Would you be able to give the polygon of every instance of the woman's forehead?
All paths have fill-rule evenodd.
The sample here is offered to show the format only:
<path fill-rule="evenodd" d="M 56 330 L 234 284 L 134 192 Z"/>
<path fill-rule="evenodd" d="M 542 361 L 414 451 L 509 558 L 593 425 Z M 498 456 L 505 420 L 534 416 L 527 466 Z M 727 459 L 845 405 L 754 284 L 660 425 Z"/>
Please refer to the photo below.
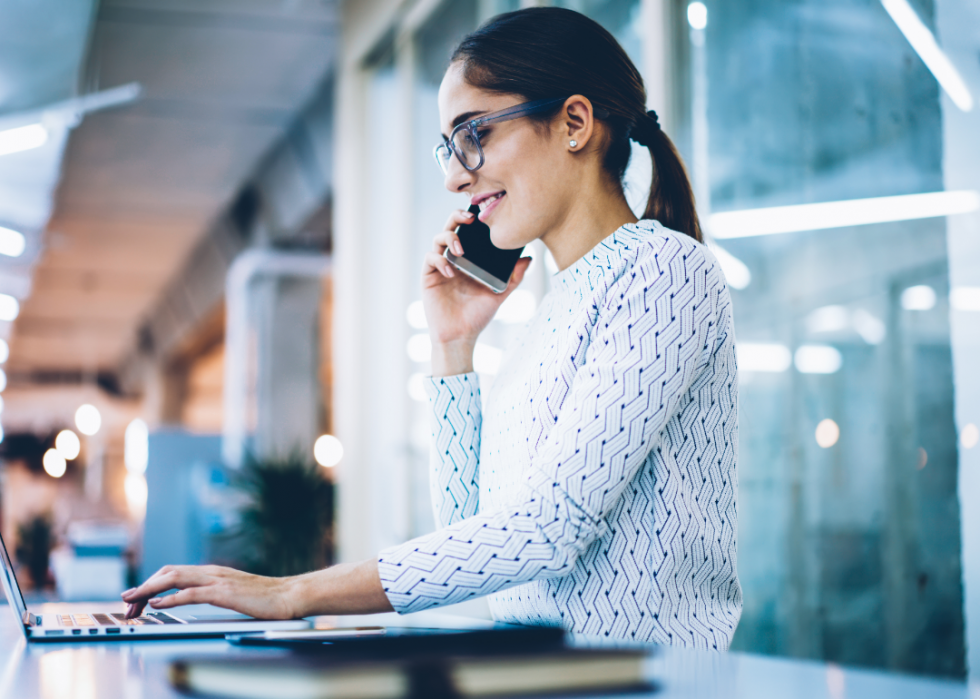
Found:
<path fill-rule="evenodd" d="M 462 62 L 455 62 L 448 69 L 440 86 L 438 98 L 440 126 L 442 133 L 446 136 L 460 122 L 460 115 L 482 114 L 505 108 L 513 103 L 513 99 L 509 96 L 491 92 L 474 86 L 465 81 Z"/>

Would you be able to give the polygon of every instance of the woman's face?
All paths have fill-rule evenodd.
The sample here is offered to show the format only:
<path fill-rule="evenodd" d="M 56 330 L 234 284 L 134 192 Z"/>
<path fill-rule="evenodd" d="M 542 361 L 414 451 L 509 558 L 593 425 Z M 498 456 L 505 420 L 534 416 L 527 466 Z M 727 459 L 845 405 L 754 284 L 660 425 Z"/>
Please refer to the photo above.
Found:
<path fill-rule="evenodd" d="M 567 138 L 562 138 L 563 120 L 559 115 L 550 125 L 537 123 L 526 117 L 488 125 L 480 131 L 480 140 L 484 156 L 484 166 L 473 172 L 466 170 L 455 156 L 450 159 L 445 184 L 450 191 L 464 193 L 471 202 L 481 206 L 480 218 L 490 226 L 492 243 L 503 249 L 519 248 L 544 235 L 551 229 L 560 226 L 574 194 L 570 183 L 575 181 Z M 488 92 L 464 82 L 461 62 L 450 66 L 442 82 L 439 93 L 440 126 L 443 136 L 447 137 L 458 123 L 525 102 L 521 96 Z"/>

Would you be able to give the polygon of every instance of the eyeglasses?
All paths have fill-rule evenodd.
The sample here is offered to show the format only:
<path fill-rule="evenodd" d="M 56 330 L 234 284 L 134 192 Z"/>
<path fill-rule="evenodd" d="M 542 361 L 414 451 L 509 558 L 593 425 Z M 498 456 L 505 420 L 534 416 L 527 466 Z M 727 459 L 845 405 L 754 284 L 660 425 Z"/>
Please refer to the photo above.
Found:
<path fill-rule="evenodd" d="M 479 128 L 488 124 L 506 121 L 546 111 L 568 98 L 554 98 L 527 102 L 460 124 L 454 128 L 447 140 L 435 146 L 433 154 L 444 175 L 448 173 L 449 163 L 454 153 L 465 169 L 472 171 L 479 169 L 484 163 L 484 156 L 480 141 Z"/>

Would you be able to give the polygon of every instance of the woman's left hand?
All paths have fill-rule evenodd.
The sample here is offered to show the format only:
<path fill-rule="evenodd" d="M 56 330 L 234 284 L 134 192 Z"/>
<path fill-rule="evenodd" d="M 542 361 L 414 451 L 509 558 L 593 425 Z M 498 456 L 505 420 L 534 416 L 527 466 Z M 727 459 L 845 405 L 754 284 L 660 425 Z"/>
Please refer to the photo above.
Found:
<path fill-rule="evenodd" d="M 296 617 L 290 601 L 290 578 L 276 578 L 254 575 L 226 567 L 210 565 L 202 566 L 168 566 L 162 568 L 138 587 L 128 590 L 122 594 L 123 601 L 128 603 L 126 618 L 134 618 L 141 615 L 148 602 L 153 609 L 167 609 L 187 604 L 208 604 L 236 611 L 260 619 L 291 619 Z M 160 597 L 162 593 L 175 588 L 179 591 L 174 594 Z"/>

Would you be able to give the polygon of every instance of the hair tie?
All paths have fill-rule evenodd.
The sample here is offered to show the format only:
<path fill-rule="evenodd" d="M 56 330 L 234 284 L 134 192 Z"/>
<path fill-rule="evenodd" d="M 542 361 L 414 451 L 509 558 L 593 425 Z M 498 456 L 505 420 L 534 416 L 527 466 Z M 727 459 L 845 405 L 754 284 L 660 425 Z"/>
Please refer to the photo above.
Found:
<path fill-rule="evenodd" d="M 657 134 L 661 129 L 658 117 L 654 110 L 650 110 L 634 124 L 631 130 L 630 138 L 645 147 L 650 147 Z"/>

